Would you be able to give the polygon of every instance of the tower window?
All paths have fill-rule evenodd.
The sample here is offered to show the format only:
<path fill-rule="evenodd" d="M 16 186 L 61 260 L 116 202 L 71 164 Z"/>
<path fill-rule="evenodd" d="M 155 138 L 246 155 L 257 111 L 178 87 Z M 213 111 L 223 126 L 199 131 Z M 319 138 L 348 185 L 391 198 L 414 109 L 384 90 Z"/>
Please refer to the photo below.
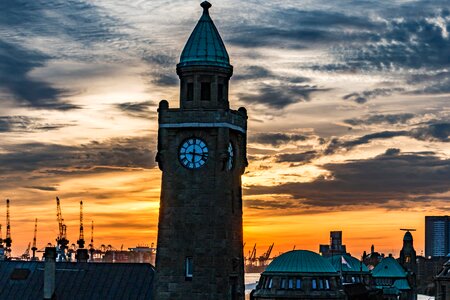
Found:
<path fill-rule="evenodd" d="M 193 101 L 194 95 L 194 84 L 192 83 L 187 83 L 187 101 Z"/>
<path fill-rule="evenodd" d="M 193 258 L 191 257 L 186 257 L 185 264 L 185 274 L 186 280 L 191 280 L 193 276 Z"/>
<path fill-rule="evenodd" d="M 201 85 L 201 100 L 205 100 L 207 101 L 211 100 L 211 83 L 209 82 L 202 82 Z"/>
<path fill-rule="evenodd" d="M 218 97 L 217 99 L 218 101 L 222 101 L 223 99 L 223 84 L 218 84 L 218 88 L 217 93 L 218 91 Z"/>

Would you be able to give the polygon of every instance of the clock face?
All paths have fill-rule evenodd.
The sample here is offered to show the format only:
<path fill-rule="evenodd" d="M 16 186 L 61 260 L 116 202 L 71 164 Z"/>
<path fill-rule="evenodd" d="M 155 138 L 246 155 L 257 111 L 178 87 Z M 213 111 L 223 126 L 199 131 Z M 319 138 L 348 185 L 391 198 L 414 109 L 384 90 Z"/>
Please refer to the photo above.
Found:
<path fill-rule="evenodd" d="M 190 169 L 194 169 L 199 168 L 205 164 L 207 160 L 208 156 L 208 149 L 205 142 L 200 139 L 196 138 L 190 138 L 183 142 L 180 148 L 179 153 L 179 159 L 183 166 Z"/>
<path fill-rule="evenodd" d="M 233 146 L 231 142 L 229 142 L 228 149 L 228 157 L 227 166 L 227 170 L 231 170 L 233 166 L 234 160 L 234 155 Z"/>

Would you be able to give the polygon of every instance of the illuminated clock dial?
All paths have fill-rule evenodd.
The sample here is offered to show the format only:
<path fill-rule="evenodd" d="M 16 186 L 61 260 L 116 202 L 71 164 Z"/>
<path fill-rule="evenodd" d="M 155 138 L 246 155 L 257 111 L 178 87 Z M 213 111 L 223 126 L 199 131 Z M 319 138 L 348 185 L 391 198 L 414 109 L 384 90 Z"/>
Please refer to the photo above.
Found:
<path fill-rule="evenodd" d="M 179 159 L 182 165 L 190 169 L 194 169 L 199 168 L 205 164 L 207 160 L 208 156 L 208 149 L 205 142 L 200 139 L 196 138 L 190 138 L 183 142 L 180 148 L 179 153 Z"/>
<path fill-rule="evenodd" d="M 228 149 L 228 158 L 226 168 L 227 166 L 227 170 L 231 170 L 233 166 L 234 160 L 234 153 L 233 146 L 231 142 L 229 142 Z"/>

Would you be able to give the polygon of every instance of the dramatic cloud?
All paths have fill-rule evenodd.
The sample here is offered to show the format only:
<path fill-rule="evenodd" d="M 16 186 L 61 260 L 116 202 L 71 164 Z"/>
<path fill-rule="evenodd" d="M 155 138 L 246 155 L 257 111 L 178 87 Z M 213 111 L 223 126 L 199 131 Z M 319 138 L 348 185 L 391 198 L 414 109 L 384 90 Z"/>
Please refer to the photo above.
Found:
<path fill-rule="evenodd" d="M 376 98 L 382 96 L 389 96 L 393 94 L 393 93 L 405 91 L 404 90 L 403 88 L 379 88 L 377 89 L 364 91 L 359 93 L 354 93 L 348 94 L 344 96 L 343 97 L 344 100 L 350 100 L 360 104 L 365 104 L 368 100 Z"/>
<path fill-rule="evenodd" d="M 120 110 L 124 112 L 130 116 L 139 118 L 150 119 L 154 118 L 156 105 L 151 101 L 145 101 L 141 102 L 128 102 L 116 104 L 115 107 Z"/>
<path fill-rule="evenodd" d="M 314 150 L 310 150 L 312 151 L 308 151 L 299 153 L 286 153 L 280 154 L 276 156 L 276 162 L 284 162 L 299 163 L 304 164 L 309 162 L 313 159 L 321 155 L 320 154 L 319 152 Z"/>
<path fill-rule="evenodd" d="M 367 125 L 388 124 L 392 125 L 399 124 L 406 124 L 410 120 L 416 116 L 411 113 L 403 113 L 401 114 L 376 114 L 372 115 L 362 118 L 356 118 L 348 119 L 344 120 L 345 123 L 354 126 Z"/>
<path fill-rule="evenodd" d="M 323 154 L 334 154 L 338 149 L 350 150 L 361 145 L 367 144 L 374 140 L 380 140 L 393 138 L 402 136 L 409 137 L 419 140 L 426 141 L 449 142 L 450 130 L 450 123 L 437 123 L 419 127 L 410 130 L 392 131 L 386 131 L 369 134 L 363 136 L 352 140 L 343 141 L 336 138 L 331 140 Z"/>
<path fill-rule="evenodd" d="M 51 124 L 45 123 L 42 118 L 33 118 L 25 116 L 0 116 L 0 133 L 5 132 L 26 132 L 45 131 L 56 130 L 65 127 L 69 126 L 73 126 L 75 124 Z"/>
<path fill-rule="evenodd" d="M 254 135 L 250 137 L 249 142 L 253 143 L 264 144 L 269 144 L 275 147 L 283 144 L 287 144 L 291 142 L 304 141 L 308 139 L 308 136 L 301 134 L 296 134 L 276 133 L 260 133 Z"/>
<path fill-rule="evenodd" d="M 178 62 L 176 57 L 170 55 L 155 53 L 151 54 L 147 54 L 142 58 L 149 66 L 149 71 L 143 74 L 144 78 L 149 82 L 158 86 L 165 87 L 173 87 L 179 85 L 179 80 L 174 71 L 174 68 Z"/>
<path fill-rule="evenodd" d="M 450 188 L 450 159 L 441 159 L 430 152 L 416 153 L 401 153 L 396 149 L 390 149 L 384 154 L 371 159 L 349 161 L 345 163 L 333 164 L 327 164 L 322 166 L 332 174 L 328 178 L 321 177 L 312 182 L 305 183 L 297 182 L 286 183 L 275 186 L 249 186 L 245 191 L 245 195 L 283 194 L 292 197 L 305 205 L 324 207 L 349 206 L 364 206 L 368 205 L 382 207 L 390 201 L 414 200 L 416 197 L 448 192 Z"/>
<path fill-rule="evenodd" d="M 0 172 L 4 174 L 20 172 L 38 171 L 43 172 L 89 171 L 95 168 L 113 168 L 152 168 L 155 164 L 154 156 L 150 146 L 150 140 L 145 138 L 117 138 L 101 142 L 93 141 L 87 144 L 76 146 L 70 146 L 54 144 L 38 143 L 28 143 L 2 146 L 0 154 Z"/>
<path fill-rule="evenodd" d="M 365 18 L 354 15 L 347 15 L 340 13 L 314 10 L 284 9 L 274 8 L 270 14 L 265 14 L 263 18 L 258 18 L 258 24 L 241 24 L 233 30 L 233 35 L 228 41 L 232 44 L 244 47 L 279 47 L 280 44 L 286 47 L 296 49 L 307 48 L 319 44 L 329 44 L 342 41 L 367 39 L 370 34 L 369 30 L 378 28 L 379 25 L 371 22 Z"/>
<path fill-rule="evenodd" d="M 309 101 L 311 98 L 311 94 L 315 92 L 326 91 L 327 89 L 318 88 L 316 85 L 289 85 L 283 84 L 275 85 L 261 84 L 255 93 L 239 93 L 238 96 L 241 101 L 251 104 L 262 104 L 268 107 L 276 109 L 282 109 L 292 104 L 305 101 Z"/>
<path fill-rule="evenodd" d="M 50 57 L 36 51 L 29 50 L 18 45 L 6 42 L 0 39 L 0 89 L 9 94 L 16 100 L 24 105 L 36 108 L 40 108 L 60 110 L 69 110 L 79 107 L 68 103 L 60 99 L 67 91 L 53 87 L 50 83 L 30 77 L 29 72 L 38 67 L 43 67 Z"/>
<path fill-rule="evenodd" d="M 0 40 L 0 88 L 3 98 L 15 100 L 21 105 L 39 109 L 60 110 L 64 111 L 79 108 L 79 106 L 72 104 L 65 99 L 74 92 L 64 88 L 57 87 L 50 82 L 30 75 L 33 70 L 46 67 L 48 63 L 63 57 L 73 60 L 81 57 L 84 62 L 91 60 L 94 54 L 88 50 L 85 52 L 81 50 L 81 44 L 87 49 L 103 43 L 110 43 L 113 39 L 117 47 L 123 34 L 119 34 L 115 30 L 120 21 L 112 18 L 105 13 L 100 11 L 97 6 L 81 1 L 70 1 L 62 2 L 58 0 L 40 1 L 3 1 L 0 5 L 0 27 L 9 29 Z M 42 41 L 46 40 L 46 46 L 42 48 Z M 78 47 L 80 51 L 74 51 L 74 44 Z"/>

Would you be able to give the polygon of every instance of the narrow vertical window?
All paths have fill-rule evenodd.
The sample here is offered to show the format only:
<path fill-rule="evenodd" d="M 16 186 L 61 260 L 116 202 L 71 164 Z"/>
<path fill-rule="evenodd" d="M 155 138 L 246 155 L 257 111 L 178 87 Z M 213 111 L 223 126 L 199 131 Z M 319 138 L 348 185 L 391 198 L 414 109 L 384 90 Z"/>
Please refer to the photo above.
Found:
<path fill-rule="evenodd" d="M 323 289 L 324 288 L 323 281 L 322 279 L 319 279 L 319 289 Z"/>
<path fill-rule="evenodd" d="M 284 289 L 286 288 L 286 279 L 282 278 L 284 279 L 281 279 L 281 287 L 279 288 Z"/>
<path fill-rule="evenodd" d="M 301 279 L 296 279 L 296 289 L 301 289 Z"/>
<path fill-rule="evenodd" d="M 217 101 L 219 101 L 219 102 L 223 100 L 223 84 L 218 84 L 217 92 L 218 98 L 217 96 Z"/>
<path fill-rule="evenodd" d="M 273 285 L 273 282 L 272 277 L 270 277 L 268 285 L 268 288 L 271 289 Z"/>
<path fill-rule="evenodd" d="M 203 100 L 207 101 L 211 100 L 211 83 L 209 82 L 202 82 L 201 85 L 201 100 Z"/>
<path fill-rule="evenodd" d="M 191 257 L 186 257 L 185 264 L 185 274 L 186 280 L 191 280 L 193 276 L 193 258 Z"/>
<path fill-rule="evenodd" d="M 291 278 L 289 278 L 288 283 L 288 287 L 289 289 L 293 289 L 293 279 Z"/>
<path fill-rule="evenodd" d="M 325 281 L 325 287 L 328 291 L 330 288 L 329 280 L 327 278 Z"/>
<path fill-rule="evenodd" d="M 315 289 L 313 290 L 317 289 L 317 283 L 316 279 L 312 279 L 312 289 Z"/>
<path fill-rule="evenodd" d="M 187 83 L 187 100 L 189 101 L 193 101 L 194 95 L 194 87 L 193 83 Z"/>

